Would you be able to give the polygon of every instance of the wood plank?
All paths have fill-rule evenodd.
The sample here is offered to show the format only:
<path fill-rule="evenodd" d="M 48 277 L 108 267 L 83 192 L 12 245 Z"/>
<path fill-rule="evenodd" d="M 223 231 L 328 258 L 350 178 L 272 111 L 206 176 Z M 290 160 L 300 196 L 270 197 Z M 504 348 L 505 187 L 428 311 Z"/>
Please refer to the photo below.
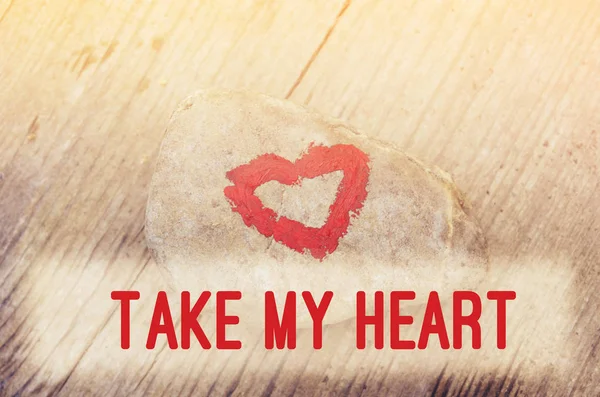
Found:
<path fill-rule="evenodd" d="M 235 1 L 171 2 L 124 1 L 82 2 L 29 0 L 0 3 L 0 357 L 0 395 L 206 395 L 400 395 L 600 395 L 598 364 L 600 319 L 595 315 L 600 305 L 600 244 L 599 154 L 600 113 L 600 3 L 592 0 L 486 2 L 386 1 L 320 2 Z M 513 288 L 519 295 L 508 322 L 509 346 L 505 351 L 493 350 L 494 335 L 486 331 L 483 350 L 397 352 L 355 349 L 352 320 L 327 328 L 323 351 L 310 349 L 311 332 L 302 331 L 295 351 L 265 351 L 259 334 L 238 331 L 245 344 L 242 352 L 170 350 L 163 339 L 152 352 L 143 347 L 156 292 L 167 287 L 145 246 L 143 232 L 144 207 L 153 164 L 168 117 L 179 100 L 204 86 L 244 87 L 303 103 L 348 121 L 378 139 L 400 147 L 451 172 L 471 200 L 489 238 L 492 257 L 490 277 L 480 289 Z M 118 289 L 138 289 L 142 295 L 132 314 L 132 349 L 124 351 L 119 348 L 119 312 L 109 293 Z M 409 329 L 405 335 L 415 339 L 418 329 Z"/>

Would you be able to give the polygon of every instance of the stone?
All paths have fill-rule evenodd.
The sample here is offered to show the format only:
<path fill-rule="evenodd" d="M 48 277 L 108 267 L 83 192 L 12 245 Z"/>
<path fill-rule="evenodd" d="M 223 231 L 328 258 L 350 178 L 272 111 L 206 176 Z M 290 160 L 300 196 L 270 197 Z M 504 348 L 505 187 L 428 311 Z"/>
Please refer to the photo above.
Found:
<path fill-rule="evenodd" d="M 236 314 L 244 313 L 241 321 L 262 321 L 265 291 L 273 291 L 282 302 L 288 291 L 311 291 L 318 301 L 328 289 L 335 293 L 324 323 L 333 323 L 354 317 L 356 292 L 411 290 L 419 297 L 427 297 L 432 290 L 447 296 L 453 291 L 475 288 L 487 272 L 488 262 L 486 239 L 464 196 L 447 173 L 434 166 L 425 164 L 389 144 L 372 139 L 343 122 L 290 102 L 251 92 L 206 90 L 189 97 L 181 103 L 169 122 L 153 175 L 147 205 L 145 230 L 148 247 L 176 292 L 189 291 L 194 295 L 206 290 L 235 290 L 243 293 Z M 299 324 L 312 325 L 307 311 L 298 311 Z"/>

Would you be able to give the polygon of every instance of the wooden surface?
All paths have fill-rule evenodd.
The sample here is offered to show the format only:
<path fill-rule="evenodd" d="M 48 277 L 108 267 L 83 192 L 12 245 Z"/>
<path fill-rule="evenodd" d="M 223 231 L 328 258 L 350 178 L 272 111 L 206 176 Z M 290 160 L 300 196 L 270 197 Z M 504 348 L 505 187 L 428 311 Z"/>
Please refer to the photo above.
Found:
<path fill-rule="evenodd" d="M 600 2 L 595 0 L 471 1 L 141 1 L 0 0 L 0 395 L 185 395 L 336 394 L 365 395 L 600 395 L 600 242 L 600 169 Z M 169 116 L 178 102 L 197 89 L 206 87 L 249 88 L 302 103 L 347 121 L 371 135 L 394 144 L 451 172 L 472 202 L 491 243 L 492 267 L 487 287 L 517 290 L 517 301 L 509 307 L 508 348 L 441 352 L 435 348 L 412 352 L 355 350 L 352 322 L 328 328 L 322 352 L 300 347 L 310 343 L 310 333 L 302 333 L 295 352 L 267 352 L 258 336 L 240 352 L 170 351 L 162 338 L 156 350 L 146 351 L 145 339 L 156 292 L 166 286 L 145 246 L 143 231 L 145 202 L 153 164 Z M 119 311 L 109 292 L 120 289 L 138 289 L 143 297 L 133 308 L 132 349 L 124 351 L 119 348 Z"/>

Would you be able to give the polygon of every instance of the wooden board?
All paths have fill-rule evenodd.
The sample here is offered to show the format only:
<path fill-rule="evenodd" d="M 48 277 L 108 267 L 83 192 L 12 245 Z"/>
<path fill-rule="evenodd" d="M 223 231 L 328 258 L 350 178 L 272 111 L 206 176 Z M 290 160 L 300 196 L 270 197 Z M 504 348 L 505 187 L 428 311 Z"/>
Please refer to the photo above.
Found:
<path fill-rule="evenodd" d="M 0 12 L 0 395 L 258 395 L 271 393 L 275 395 L 600 395 L 600 292 L 600 199 L 598 194 L 600 158 L 600 2 L 594 0 L 485 2 L 475 1 L 198 1 L 82 1 L 2 0 Z M 311 332 L 301 332 L 296 351 L 266 351 L 258 334 L 246 341 L 242 351 L 170 350 L 162 338 L 154 351 L 143 347 L 156 293 L 166 286 L 144 244 L 143 226 L 148 184 L 166 122 L 177 103 L 195 90 L 207 87 L 248 88 L 302 103 L 345 120 L 372 135 L 450 171 L 471 200 L 491 243 L 492 267 L 486 286 L 517 290 L 518 298 L 509 314 L 507 349 L 398 351 L 356 350 L 352 321 L 328 328 L 322 351 L 310 349 Z M 139 289 L 143 298 L 132 309 L 132 349 L 124 351 L 119 347 L 119 311 L 109 292 L 121 289 Z"/>

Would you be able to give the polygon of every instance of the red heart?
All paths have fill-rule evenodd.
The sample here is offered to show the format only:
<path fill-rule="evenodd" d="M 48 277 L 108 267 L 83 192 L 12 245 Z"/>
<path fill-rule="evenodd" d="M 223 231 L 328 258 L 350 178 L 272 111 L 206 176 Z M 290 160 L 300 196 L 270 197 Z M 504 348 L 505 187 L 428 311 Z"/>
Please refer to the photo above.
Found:
<path fill-rule="evenodd" d="M 263 236 L 270 237 L 296 251 L 302 253 L 308 249 L 314 258 L 321 260 L 328 254 L 334 252 L 338 245 L 338 240 L 345 235 L 352 216 L 357 216 L 367 195 L 366 187 L 369 175 L 368 156 L 363 152 L 352 145 L 341 144 L 328 147 L 311 145 L 305 154 L 293 163 L 286 159 L 274 154 L 264 154 L 249 162 L 227 172 L 226 177 L 235 185 L 224 188 L 224 194 L 229 199 L 233 211 L 240 214 L 247 227 L 254 226 Z M 335 171 L 343 171 L 344 175 L 339 187 L 334 203 L 330 206 L 329 215 L 325 224 L 320 228 L 309 227 L 297 221 L 278 216 L 271 208 L 266 208 L 254 192 L 257 187 L 267 182 L 274 180 L 287 185 L 297 184 L 304 178 L 313 178 Z"/>

